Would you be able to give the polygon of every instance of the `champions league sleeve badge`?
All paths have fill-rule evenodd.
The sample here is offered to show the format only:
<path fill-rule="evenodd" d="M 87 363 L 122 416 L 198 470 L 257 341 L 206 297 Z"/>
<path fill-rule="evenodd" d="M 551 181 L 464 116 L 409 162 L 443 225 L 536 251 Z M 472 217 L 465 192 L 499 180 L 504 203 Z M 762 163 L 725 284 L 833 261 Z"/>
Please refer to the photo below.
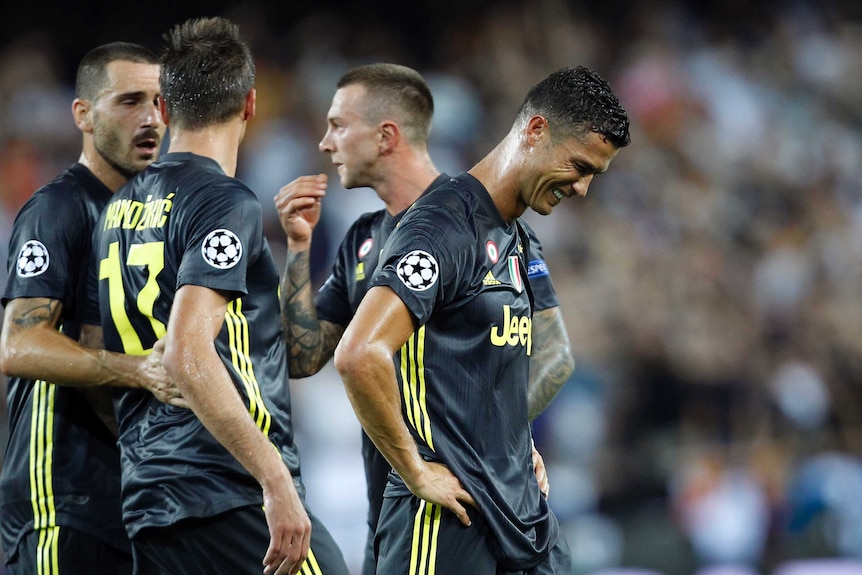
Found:
<path fill-rule="evenodd" d="M 18 276 L 24 278 L 35 277 L 45 272 L 49 266 L 49 254 L 46 246 L 37 240 L 28 240 L 23 246 L 18 255 L 16 266 L 16 271 Z"/>
<path fill-rule="evenodd" d="M 233 267 L 238 263 L 242 256 L 242 244 L 238 236 L 229 230 L 225 229 L 218 229 L 209 233 L 205 238 L 202 244 L 201 251 L 203 259 L 211 266 L 220 269 L 228 269 Z"/>
<path fill-rule="evenodd" d="M 435 258 L 430 254 L 422 250 L 414 250 L 402 257 L 398 262 L 396 266 L 397 275 L 404 285 L 410 289 L 416 291 L 423 291 L 433 286 L 436 282 L 439 276 L 439 267 Z"/>

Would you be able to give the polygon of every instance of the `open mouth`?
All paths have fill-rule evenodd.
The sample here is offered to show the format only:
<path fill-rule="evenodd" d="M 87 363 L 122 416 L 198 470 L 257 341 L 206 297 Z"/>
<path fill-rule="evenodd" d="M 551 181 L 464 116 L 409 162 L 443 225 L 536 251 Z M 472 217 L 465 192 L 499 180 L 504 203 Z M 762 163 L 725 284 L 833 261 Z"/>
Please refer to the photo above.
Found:
<path fill-rule="evenodd" d="M 563 193 L 558 190 L 553 190 L 553 195 L 560 201 L 565 197 Z"/>
<path fill-rule="evenodd" d="M 155 139 L 144 139 L 144 140 L 137 141 L 135 145 L 137 149 L 146 154 L 152 154 L 156 153 L 158 146 L 158 141 Z"/>

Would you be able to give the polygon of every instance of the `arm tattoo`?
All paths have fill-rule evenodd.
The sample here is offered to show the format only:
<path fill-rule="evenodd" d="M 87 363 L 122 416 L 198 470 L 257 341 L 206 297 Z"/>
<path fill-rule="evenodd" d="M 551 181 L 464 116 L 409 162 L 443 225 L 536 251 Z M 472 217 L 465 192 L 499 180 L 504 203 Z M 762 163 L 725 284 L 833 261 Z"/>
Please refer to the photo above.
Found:
<path fill-rule="evenodd" d="M 59 301 L 45 298 L 31 298 L 33 299 L 18 300 L 22 302 L 29 302 L 29 305 L 23 304 L 17 315 L 12 318 L 12 323 L 16 330 L 25 330 L 44 323 L 47 323 L 57 329 L 60 316 L 61 306 Z"/>
<path fill-rule="evenodd" d="M 318 319 L 311 291 L 309 250 L 299 252 L 288 252 L 281 292 L 281 322 L 289 354 L 289 372 L 292 377 L 305 377 L 316 373 L 331 357 L 343 331 L 339 326 Z"/>
<path fill-rule="evenodd" d="M 558 308 L 551 308 L 535 313 L 533 320 L 533 353 L 531 358 L 528 391 L 529 420 L 535 419 L 551 402 L 568 379 L 574 369 L 574 360 L 570 353 L 568 337 Z"/>

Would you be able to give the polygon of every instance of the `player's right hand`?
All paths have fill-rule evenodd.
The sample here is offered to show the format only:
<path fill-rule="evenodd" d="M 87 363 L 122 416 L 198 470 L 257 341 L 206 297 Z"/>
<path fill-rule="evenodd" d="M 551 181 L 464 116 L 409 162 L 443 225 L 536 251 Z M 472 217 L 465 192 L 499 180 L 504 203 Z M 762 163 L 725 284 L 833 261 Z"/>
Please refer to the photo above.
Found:
<path fill-rule="evenodd" d="M 312 231 L 319 221 L 321 212 L 321 198 L 325 196 L 328 176 L 322 173 L 315 175 L 301 176 L 281 188 L 274 198 L 275 206 L 277 210 L 280 222 L 289 242 L 305 243 L 311 240 Z"/>
<path fill-rule="evenodd" d="M 289 475 L 285 480 L 277 483 L 270 489 L 264 487 L 263 492 L 265 514 L 271 538 L 269 546 L 263 560 L 263 573 L 267 575 L 293 575 L 299 571 L 306 559 L 310 545 L 311 523 Z"/>
<path fill-rule="evenodd" d="M 432 462 L 425 462 L 422 477 L 412 484 L 407 485 L 413 494 L 422 499 L 432 503 L 438 504 L 452 511 L 465 526 L 471 526 L 471 521 L 466 509 L 462 503 L 477 508 L 476 504 L 471 495 L 464 488 L 456 476 L 443 464 Z"/>

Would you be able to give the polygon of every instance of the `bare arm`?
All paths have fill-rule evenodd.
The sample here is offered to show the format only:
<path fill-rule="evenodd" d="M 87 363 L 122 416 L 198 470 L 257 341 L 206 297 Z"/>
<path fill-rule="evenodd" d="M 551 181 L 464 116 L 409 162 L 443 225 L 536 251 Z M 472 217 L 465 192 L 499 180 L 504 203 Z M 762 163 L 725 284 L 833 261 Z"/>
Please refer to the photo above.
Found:
<path fill-rule="evenodd" d="M 281 286 L 281 320 L 289 355 L 289 370 L 292 377 L 305 377 L 317 373 L 332 357 L 334 350 L 344 331 L 343 326 L 319 320 L 314 304 L 311 286 L 309 256 L 313 230 L 319 221 L 321 206 L 320 201 L 325 194 L 327 178 L 325 174 L 303 176 L 282 187 L 274 199 L 282 227 L 286 234 L 288 247 L 284 273 Z"/>
<path fill-rule="evenodd" d="M 344 381 L 348 397 L 361 424 L 369 437 L 405 482 L 410 491 L 422 499 L 439 504 L 453 511 L 465 525 L 471 524 L 463 503 L 475 506 L 473 499 L 449 469 L 442 465 L 427 462 L 422 458 L 401 414 L 401 403 L 392 356 L 407 340 L 414 330 L 412 319 L 407 308 L 394 292 L 386 287 L 373 287 L 366 295 L 335 351 L 335 365 Z"/>
<path fill-rule="evenodd" d="M 317 373 L 332 357 L 334 351 L 344 332 L 344 327 L 318 318 L 311 288 L 309 262 L 309 248 L 296 252 L 288 248 L 284 275 L 282 279 L 281 294 L 281 320 L 289 355 L 289 370 L 292 377 L 305 377 Z"/>
<path fill-rule="evenodd" d="M 0 339 L 0 368 L 5 374 L 30 379 L 40 379 L 59 385 L 76 387 L 113 386 L 148 389 L 163 401 L 173 402 L 179 396 L 155 358 L 114 353 L 101 349 L 101 329 L 96 336 L 88 335 L 91 348 L 83 345 L 58 331 L 62 308 L 61 301 L 45 298 L 18 298 L 7 303 Z"/>
<path fill-rule="evenodd" d="M 270 545 L 264 558 L 265 573 L 296 573 L 308 554 L 311 525 L 294 485 L 289 471 L 269 439 L 255 424 L 242 400 L 216 350 L 214 342 L 223 324 L 228 301 L 221 293 L 206 288 L 187 285 L 178 290 L 172 309 L 165 341 L 164 366 L 201 422 L 224 447 L 252 474 L 262 487 L 265 511 L 271 537 Z"/>
<path fill-rule="evenodd" d="M 80 392 L 110 432 L 116 437 L 118 436 L 118 425 L 114 411 L 110 388 L 103 386 L 80 387 Z M 79 341 L 85 347 L 96 349 L 105 349 L 102 327 L 90 325 L 82 325 Z"/>
<path fill-rule="evenodd" d="M 568 336 L 558 306 L 535 313 L 533 319 L 533 333 L 534 343 L 530 366 L 528 393 L 529 419 L 533 420 L 550 404 L 574 370 L 574 360 L 571 354 Z"/>

